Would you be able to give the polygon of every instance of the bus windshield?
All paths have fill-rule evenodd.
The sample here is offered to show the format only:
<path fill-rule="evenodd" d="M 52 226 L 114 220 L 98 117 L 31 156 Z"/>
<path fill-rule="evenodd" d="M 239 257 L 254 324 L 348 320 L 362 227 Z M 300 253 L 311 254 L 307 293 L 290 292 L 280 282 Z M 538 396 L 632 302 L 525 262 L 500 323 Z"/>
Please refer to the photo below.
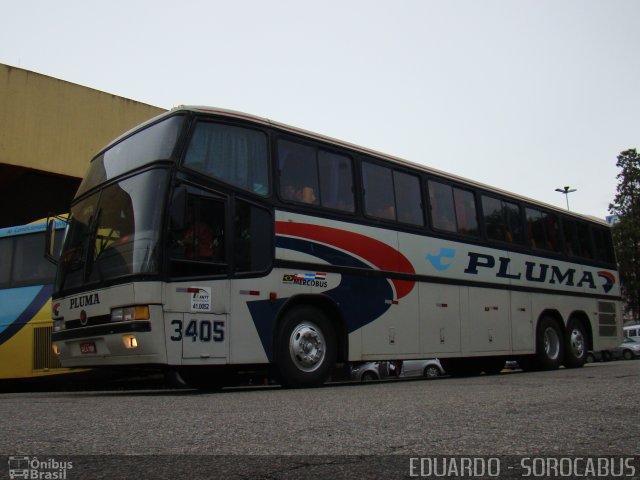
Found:
<path fill-rule="evenodd" d="M 176 115 L 137 132 L 111 147 L 92 160 L 88 170 L 76 194 L 76 199 L 94 188 L 120 175 L 159 160 L 168 160 L 171 156 L 177 141 L 180 130 L 184 122 L 184 116 Z"/>
<path fill-rule="evenodd" d="M 55 290 L 58 292 L 129 275 L 144 274 L 154 274 L 158 272 L 158 261 L 162 203 L 159 199 L 165 198 L 167 185 L 167 173 L 165 169 L 153 169 L 105 187 L 72 206 L 69 221 L 69 229 L 60 259 Z"/>

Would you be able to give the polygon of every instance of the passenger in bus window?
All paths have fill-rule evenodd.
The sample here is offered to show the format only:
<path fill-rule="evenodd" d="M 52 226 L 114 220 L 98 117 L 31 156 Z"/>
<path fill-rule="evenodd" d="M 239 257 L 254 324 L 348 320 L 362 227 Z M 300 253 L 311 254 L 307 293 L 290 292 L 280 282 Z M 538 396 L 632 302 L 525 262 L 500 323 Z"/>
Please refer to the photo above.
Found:
<path fill-rule="evenodd" d="M 314 189 L 310 186 L 303 186 L 300 192 L 300 199 L 303 203 L 316 204 L 316 197 Z"/>
<path fill-rule="evenodd" d="M 385 219 L 394 220 L 396 219 L 395 211 L 395 207 L 393 205 L 389 205 L 387 206 L 383 206 L 379 208 L 374 212 L 374 216 Z"/>
<path fill-rule="evenodd" d="M 317 198 L 315 194 L 315 189 L 310 186 L 303 186 L 288 184 L 283 189 L 283 197 L 286 199 L 309 204 L 317 204 Z"/>
<path fill-rule="evenodd" d="M 195 259 L 202 258 L 209 259 L 214 257 L 214 242 L 212 230 L 209 225 L 204 222 L 191 222 L 187 228 L 183 237 L 182 243 L 185 250 L 185 258 L 190 259 Z"/>

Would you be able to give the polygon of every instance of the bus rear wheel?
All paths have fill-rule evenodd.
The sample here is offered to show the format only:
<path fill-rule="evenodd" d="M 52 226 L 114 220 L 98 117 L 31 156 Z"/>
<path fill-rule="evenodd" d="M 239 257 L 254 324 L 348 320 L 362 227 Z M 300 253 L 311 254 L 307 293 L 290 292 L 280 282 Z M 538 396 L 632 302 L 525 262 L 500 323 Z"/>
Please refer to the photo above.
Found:
<path fill-rule="evenodd" d="M 564 347 L 563 334 L 557 322 L 552 318 L 547 316 L 542 318 L 538 325 L 536 337 L 536 354 L 531 356 L 523 357 L 519 360 L 519 364 L 523 370 L 553 370 L 559 368 L 563 361 L 564 357 Z"/>
<path fill-rule="evenodd" d="M 280 379 L 283 386 L 293 388 L 321 386 L 329 377 L 335 365 L 337 352 L 335 331 L 326 315 L 316 308 L 305 306 L 291 308 L 284 316 L 277 338 L 276 363 Z"/>
<path fill-rule="evenodd" d="M 584 327 L 579 321 L 571 321 L 565 339 L 565 352 L 564 365 L 568 368 L 578 368 L 583 366 L 587 361 L 588 348 L 587 343 L 587 335 Z"/>

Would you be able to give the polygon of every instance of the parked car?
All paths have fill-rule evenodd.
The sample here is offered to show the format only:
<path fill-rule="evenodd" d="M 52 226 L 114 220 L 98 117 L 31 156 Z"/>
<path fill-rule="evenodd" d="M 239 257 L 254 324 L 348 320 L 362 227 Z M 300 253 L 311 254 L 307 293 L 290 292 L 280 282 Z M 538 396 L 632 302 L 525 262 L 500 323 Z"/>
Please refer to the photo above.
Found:
<path fill-rule="evenodd" d="M 628 337 L 625 337 L 622 344 L 615 349 L 612 353 L 615 358 L 623 358 L 626 360 L 630 360 L 636 357 L 640 356 L 640 342 Z"/>
<path fill-rule="evenodd" d="M 445 374 L 443 367 L 438 359 L 425 359 L 423 360 L 407 360 L 403 361 L 399 377 L 407 377 L 422 376 L 428 378 L 434 378 Z"/>
<path fill-rule="evenodd" d="M 587 362 L 604 361 L 609 361 L 615 359 L 624 359 L 629 360 L 634 358 L 640 356 L 640 342 L 637 341 L 628 337 L 625 337 L 622 344 L 610 351 L 605 350 L 601 351 L 589 351 L 587 357 Z"/>
<path fill-rule="evenodd" d="M 601 362 L 606 362 L 612 360 L 612 352 L 605 350 L 601 351 L 588 351 L 586 359 L 587 363 Z"/>
<path fill-rule="evenodd" d="M 381 364 L 386 362 L 373 361 L 375 362 L 368 362 L 357 364 L 352 365 L 351 370 L 351 379 L 358 381 L 369 381 L 378 380 L 383 377 L 383 372 L 384 368 L 381 368 Z"/>

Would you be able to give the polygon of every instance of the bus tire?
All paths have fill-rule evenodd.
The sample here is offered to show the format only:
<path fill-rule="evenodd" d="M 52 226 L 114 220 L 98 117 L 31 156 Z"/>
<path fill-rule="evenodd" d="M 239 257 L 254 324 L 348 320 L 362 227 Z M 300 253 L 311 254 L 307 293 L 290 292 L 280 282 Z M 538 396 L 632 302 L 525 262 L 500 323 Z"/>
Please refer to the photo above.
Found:
<path fill-rule="evenodd" d="M 564 357 L 564 344 L 562 332 L 556 321 L 552 317 L 546 316 L 540 320 L 537 328 L 536 341 L 536 355 L 523 357 L 521 362 L 519 359 L 519 363 L 523 370 L 527 371 L 534 370 L 553 370 L 559 368 L 563 361 Z"/>
<path fill-rule="evenodd" d="M 587 339 L 587 335 L 584 327 L 582 323 L 578 321 L 570 321 L 565 340 L 565 351 L 564 366 L 567 368 L 581 368 L 587 361 L 588 350 Z"/>
<path fill-rule="evenodd" d="M 336 335 L 334 329 L 326 315 L 321 311 L 315 308 L 307 306 L 298 306 L 293 308 L 285 314 L 277 336 L 276 365 L 282 385 L 289 388 L 312 387 L 322 385 L 329 377 L 335 365 L 337 356 Z"/>

